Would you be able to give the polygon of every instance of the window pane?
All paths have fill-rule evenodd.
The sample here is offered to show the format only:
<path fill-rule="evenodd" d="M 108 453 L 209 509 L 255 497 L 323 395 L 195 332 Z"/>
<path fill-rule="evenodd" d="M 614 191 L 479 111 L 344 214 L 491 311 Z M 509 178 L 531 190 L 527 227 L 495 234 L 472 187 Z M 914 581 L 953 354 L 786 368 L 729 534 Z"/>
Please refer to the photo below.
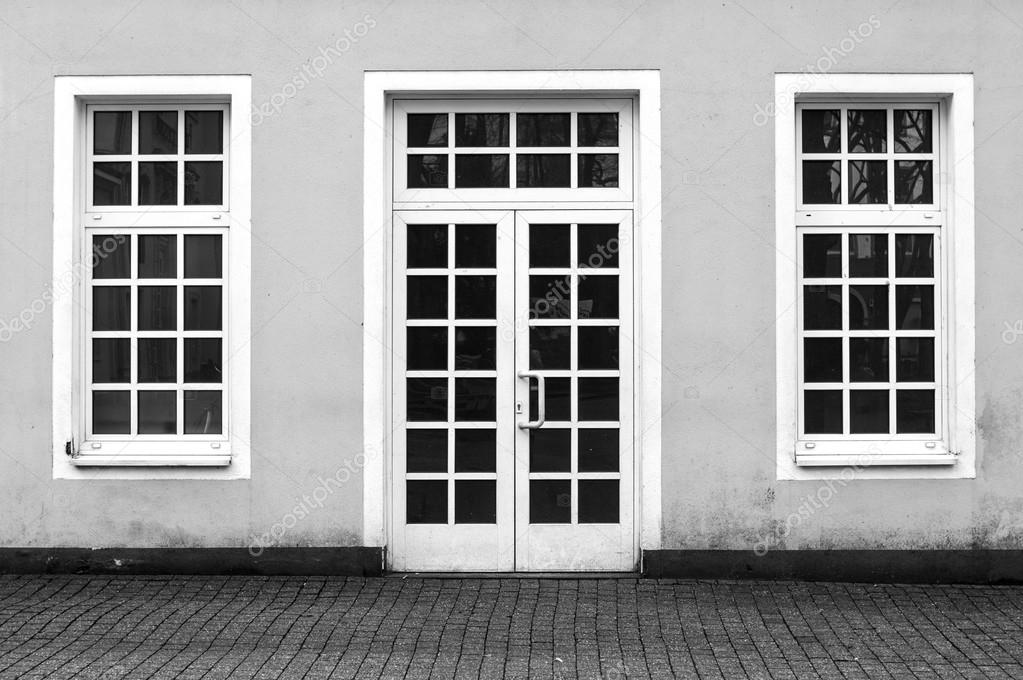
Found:
<path fill-rule="evenodd" d="M 127 390 L 113 391 L 96 390 L 92 392 L 93 402 L 93 434 L 130 434 L 130 402 L 131 392 Z"/>
<path fill-rule="evenodd" d="M 93 290 L 92 327 L 93 331 L 122 331 L 130 329 L 130 288 L 126 286 L 95 286 Z"/>
<path fill-rule="evenodd" d="M 199 391 L 185 390 L 184 395 L 184 434 L 222 434 L 222 393 L 218 391 Z"/>
<path fill-rule="evenodd" d="M 516 117 L 517 146 L 523 147 L 538 146 L 570 146 L 570 114 L 566 113 L 537 114 L 523 113 L 518 113 Z"/>
<path fill-rule="evenodd" d="M 448 184 L 448 157 L 444 155 L 433 155 L 409 154 L 407 160 L 407 184 L 409 188 L 446 188 Z"/>
<path fill-rule="evenodd" d="M 93 206 L 131 205 L 131 164 L 127 162 L 94 162 L 93 167 Z"/>
<path fill-rule="evenodd" d="M 843 413 L 842 390 L 805 390 L 804 395 L 804 429 L 806 434 L 841 434 L 843 430 Z"/>
<path fill-rule="evenodd" d="M 139 111 L 139 154 L 177 154 L 177 129 L 178 115 L 176 111 Z"/>
<path fill-rule="evenodd" d="M 407 276 L 407 319 L 442 319 L 447 318 L 447 284 L 448 280 L 446 276 L 411 276 Z"/>
<path fill-rule="evenodd" d="M 621 246 L 618 236 L 618 224 L 578 224 L 578 245 L 577 262 L 579 267 L 596 268 L 618 268 L 618 254 Z"/>
<path fill-rule="evenodd" d="M 898 161 L 896 165 L 895 188 L 895 203 L 904 204 L 928 204 L 933 203 L 933 186 L 932 161 Z"/>
<path fill-rule="evenodd" d="M 850 434 L 889 434 L 889 390 L 851 390 L 850 395 Z"/>
<path fill-rule="evenodd" d="M 496 480 L 455 480 L 455 524 L 491 524 L 496 523 Z"/>
<path fill-rule="evenodd" d="M 570 421 L 571 417 L 571 378 L 546 378 L 546 420 L 556 422 Z M 530 421 L 538 420 L 537 388 L 536 381 L 530 381 Z"/>
<path fill-rule="evenodd" d="M 494 319 L 496 315 L 496 276 L 455 276 L 455 310 L 457 319 Z"/>
<path fill-rule="evenodd" d="M 885 109 L 870 109 L 866 110 L 848 110 L 848 152 L 853 153 L 882 153 L 886 151 L 886 123 L 887 113 Z"/>
<path fill-rule="evenodd" d="M 176 382 L 176 353 L 177 341 L 172 338 L 138 338 L 138 383 L 153 383 Z"/>
<path fill-rule="evenodd" d="M 455 429 L 455 472 L 496 472 L 496 430 L 490 429 Z"/>
<path fill-rule="evenodd" d="M 130 382 L 130 340 L 126 338 L 92 340 L 92 383 L 125 383 Z"/>
<path fill-rule="evenodd" d="M 567 369 L 571 368 L 570 362 L 571 344 L 571 327 L 557 327 L 543 326 L 529 328 L 529 369 L 534 370 L 544 370 Z"/>
<path fill-rule="evenodd" d="M 900 330 L 921 329 L 929 330 L 934 329 L 934 285 L 907 286 L 899 284 L 896 288 L 896 328 Z"/>
<path fill-rule="evenodd" d="M 838 285 L 821 286 L 817 285 L 805 285 L 804 290 L 804 329 L 809 330 L 840 330 L 842 326 L 841 310 L 842 306 L 842 287 Z"/>
<path fill-rule="evenodd" d="M 444 480 L 408 480 L 406 484 L 406 524 L 445 524 L 447 520 L 447 494 L 448 482 Z"/>
<path fill-rule="evenodd" d="M 175 278 L 177 268 L 176 235 L 139 235 L 138 240 L 138 278 Z"/>
<path fill-rule="evenodd" d="M 138 329 L 143 331 L 156 330 L 170 331 L 177 329 L 177 289 L 172 286 L 138 286 Z"/>
<path fill-rule="evenodd" d="M 571 429 L 535 429 L 529 431 L 530 472 L 571 472 Z"/>
<path fill-rule="evenodd" d="M 568 267 L 570 263 L 570 227 L 566 224 L 531 224 L 529 228 L 529 266 L 534 268 L 557 267 Z"/>
<path fill-rule="evenodd" d="M 406 397 L 407 401 L 406 414 L 407 421 L 447 421 L 447 378 L 407 378 L 406 383 Z"/>
<path fill-rule="evenodd" d="M 214 111 L 185 111 L 185 118 L 186 133 L 185 138 L 185 154 L 223 154 L 223 111 L 216 110 Z"/>
<path fill-rule="evenodd" d="M 932 153 L 932 110 L 915 110 L 895 109 L 893 113 L 895 132 L 895 152 L 924 153 Z"/>
<path fill-rule="evenodd" d="M 447 145 L 448 113 L 429 113 L 427 114 L 407 114 L 407 147 L 443 147 Z"/>
<path fill-rule="evenodd" d="M 448 471 L 447 430 L 435 429 L 424 430 L 418 429 L 407 429 L 406 434 L 406 471 L 411 473 L 420 472 L 430 472 L 443 473 Z"/>
<path fill-rule="evenodd" d="M 570 317 L 570 304 L 571 298 L 570 279 L 568 275 L 529 275 L 530 318 L 553 318 L 566 319 Z"/>
<path fill-rule="evenodd" d="M 493 370 L 496 365 L 496 327 L 455 327 L 455 370 Z"/>
<path fill-rule="evenodd" d="M 849 204 L 882 204 L 887 203 L 887 161 L 867 161 L 860 160 L 849 162 Z"/>
<path fill-rule="evenodd" d="M 803 204 L 841 204 L 841 161 L 802 161 L 802 184 Z"/>
<path fill-rule="evenodd" d="M 184 235 L 184 274 L 186 278 L 222 278 L 222 237 L 218 235 Z"/>
<path fill-rule="evenodd" d="M 849 285 L 849 327 L 853 330 L 881 330 L 888 329 L 888 285 Z"/>
<path fill-rule="evenodd" d="M 898 382 L 929 382 L 934 380 L 935 373 L 934 350 L 934 338 L 897 338 L 897 361 L 896 378 Z"/>
<path fill-rule="evenodd" d="M 223 381 L 222 370 L 222 340 L 218 338 L 184 338 L 184 382 L 219 383 Z"/>
<path fill-rule="evenodd" d="M 619 472 L 619 430 L 601 428 L 597 429 L 583 428 L 578 430 L 578 471 L 583 472 Z"/>
<path fill-rule="evenodd" d="M 579 300 L 578 305 L 578 318 L 583 319 L 618 319 L 619 309 L 618 291 L 619 287 L 619 276 L 613 276 L 589 276 L 584 279 L 580 276 L 578 291 Z"/>
<path fill-rule="evenodd" d="M 802 152 L 807 153 L 835 153 L 840 152 L 840 116 L 838 110 L 819 110 L 803 109 L 802 114 Z"/>
<path fill-rule="evenodd" d="M 603 480 L 581 479 L 578 483 L 578 523 L 619 523 L 619 480 Z"/>
<path fill-rule="evenodd" d="M 93 151 L 95 155 L 130 154 L 132 138 L 131 123 L 132 115 L 130 111 L 95 111 L 94 116 Z"/>
<path fill-rule="evenodd" d="M 509 113 L 469 113 L 455 115 L 456 134 L 456 146 L 463 147 L 505 147 L 509 145 Z"/>
<path fill-rule="evenodd" d="M 138 434 L 176 434 L 176 391 L 139 391 L 138 396 Z"/>
<path fill-rule="evenodd" d="M 896 403 L 897 433 L 935 433 L 935 390 L 897 390 Z"/>
<path fill-rule="evenodd" d="M 223 161 L 185 161 L 184 166 L 184 181 L 185 205 L 223 205 Z"/>
<path fill-rule="evenodd" d="M 850 234 L 849 239 L 849 277 L 886 277 L 888 273 L 888 234 Z"/>
<path fill-rule="evenodd" d="M 619 336 L 617 327 L 578 327 L 578 368 L 583 370 L 590 369 L 618 370 L 619 366 Z"/>
<path fill-rule="evenodd" d="M 455 230 L 455 266 L 459 268 L 491 268 L 496 267 L 496 225 L 456 225 Z"/>
<path fill-rule="evenodd" d="M 889 363 L 888 359 L 889 338 L 850 338 L 850 382 L 887 382 L 889 378 Z"/>
<path fill-rule="evenodd" d="M 578 378 L 579 397 L 578 406 L 578 414 L 579 420 L 599 421 L 617 421 L 619 417 L 619 378 L 613 377 L 609 378 Z"/>
<path fill-rule="evenodd" d="M 571 482 L 567 480 L 529 480 L 529 494 L 530 524 L 559 523 L 569 523 L 571 519 Z"/>
<path fill-rule="evenodd" d="M 841 249 L 842 234 L 805 234 L 803 238 L 803 277 L 842 277 Z"/>
<path fill-rule="evenodd" d="M 517 186 L 521 188 L 532 187 L 570 187 L 570 154 L 518 154 L 517 159 Z"/>
<path fill-rule="evenodd" d="M 578 186 L 582 188 L 589 187 L 618 187 L 618 154 L 578 154 Z"/>
<path fill-rule="evenodd" d="M 841 382 L 843 378 L 842 367 L 842 338 L 805 338 L 804 343 L 804 382 Z"/>
<path fill-rule="evenodd" d="M 933 238 L 931 234 L 897 234 L 895 238 L 896 247 L 895 258 L 895 273 L 897 277 L 933 277 Z"/>
<path fill-rule="evenodd" d="M 578 145 L 583 147 L 590 146 L 618 146 L 619 141 L 618 122 L 618 113 L 578 113 Z"/>
<path fill-rule="evenodd" d="M 124 235 L 93 236 L 92 275 L 94 279 L 129 278 L 131 261 L 131 238 Z"/>
<path fill-rule="evenodd" d="M 509 187 L 509 180 L 508 155 L 498 154 L 482 154 L 464 155 L 460 154 L 455 157 L 456 170 L 455 187 L 463 188 Z"/>
<path fill-rule="evenodd" d="M 455 385 L 456 394 L 455 403 L 455 421 L 496 421 L 496 403 L 495 380 L 491 378 L 455 378 Z"/>
<path fill-rule="evenodd" d="M 407 370 L 446 370 L 448 353 L 447 344 L 447 327 L 408 327 L 406 331 L 407 335 L 406 354 L 407 354 L 406 365 Z"/>
<path fill-rule="evenodd" d="M 222 330 L 222 290 L 220 286 L 184 286 L 184 330 Z"/>
<path fill-rule="evenodd" d="M 407 268 L 446 268 L 448 264 L 448 225 L 407 225 Z"/>

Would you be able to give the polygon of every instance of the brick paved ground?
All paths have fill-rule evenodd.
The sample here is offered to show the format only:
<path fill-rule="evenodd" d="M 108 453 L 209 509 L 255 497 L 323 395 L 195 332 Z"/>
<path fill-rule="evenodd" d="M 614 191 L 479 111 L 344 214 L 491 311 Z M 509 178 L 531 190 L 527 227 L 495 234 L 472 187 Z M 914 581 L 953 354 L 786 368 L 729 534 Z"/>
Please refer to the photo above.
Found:
<path fill-rule="evenodd" d="M 724 678 L 1023 678 L 1023 588 L 637 580 L 601 580 L 346 578 L 0 576 L 0 677 L 7 678 L 278 678 L 614 678 L 677 677 Z"/>

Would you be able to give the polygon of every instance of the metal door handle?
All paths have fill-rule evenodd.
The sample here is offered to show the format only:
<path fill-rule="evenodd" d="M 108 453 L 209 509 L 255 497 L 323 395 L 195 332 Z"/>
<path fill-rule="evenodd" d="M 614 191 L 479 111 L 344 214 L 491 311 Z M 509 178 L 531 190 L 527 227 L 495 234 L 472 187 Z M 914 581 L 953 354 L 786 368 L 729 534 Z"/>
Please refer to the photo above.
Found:
<path fill-rule="evenodd" d="M 538 419 L 534 422 L 519 422 L 518 427 L 522 429 L 538 429 L 545 423 L 545 380 L 544 376 L 530 371 L 519 371 L 518 376 L 528 381 L 532 378 L 537 379 L 538 393 Z"/>

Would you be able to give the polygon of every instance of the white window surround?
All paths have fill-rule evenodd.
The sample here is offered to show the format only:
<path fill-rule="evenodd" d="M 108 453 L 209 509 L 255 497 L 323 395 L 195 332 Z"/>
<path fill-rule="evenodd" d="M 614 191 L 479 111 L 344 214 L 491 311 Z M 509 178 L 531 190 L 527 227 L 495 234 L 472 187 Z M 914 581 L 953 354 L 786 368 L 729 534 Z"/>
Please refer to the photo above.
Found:
<path fill-rule="evenodd" d="M 625 97 L 637 100 L 634 121 L 640 133 L 634 135 L 636 277 L 634 291 L 636 302 L 636 345 L 644 348 L 636 357 L 636 460 L 637 535 L 641 549 L 658 549 L 661 543 L 661 292 L 660 73 L 655 70 L 590 70 L 586 71 L 367 71 L 364 82 L 364 304 L 363 363 L 364 545 L 387 545 L 389 524 L 388 467 L 391 432 L 390 391 L 390 221 L 394 206 L 391 191 L 393 141 L 390 135 L 393 99 L 409 96 L 432 98 L 473 97 Z M 515 208 L 556 209 L 566 204 L 553 201 L 516 201 Z M 474 209 L 499 209 L 509 204 L 472 203 Z"/>
<path fill-rule="evenodd" d="M 52 446 L 54 479 L 246 479 L 250 477 L 250 431 L 251 131 L 251 75 L 147 75 L 143 76 L 56 76 L 54 89 L 53 318 L 53 403 Z M 122 456 L 72 458 L 66 454 L 67 441 L 79 448 L 83 439 L 82 406 L 82 280 L 82 230 L 80 222 L 85 214 L 84 144 L 86 125 L 86 106 L 93 103 L 123 103 L 195 102 L 224 103 L 229 105 L 230 158 L 227 187 L 231 210 L 174 212 L 173 225 L 229 227 L 230 240 L 225 261 L 229 338 L 224 350 L 230 364 L 226 418 L 230 425 L 226 442 L 206 455 L 177 455 L 171 446 L 147 454 L 141 443 Z M 159 205 L 126 214 L 102 213 L 112 231 L 127 227 L 166 226 L 172 213 L 161 213 Z M 228 224 L 218 222 L 226 215 Z"/>
<path fill-rule="evenodd" d="M 782 73 L 775 75 L 776 291 L 777 428 L 777 479 L 870 479 L 922 478 L 975 478 L 976 443 L 974 369 L 975 356 L 973 88 L 973 74 L 828 74 Z M 941 154 L 945 164 L 941 179 L 941 208 L 944 212 L 942 262 L 945 274 L 945 307 L 943 324 L 946 342 L 944 407 L 947 423 L 939 452 L 926 456 L 906 442 L 864 441 L 816 442 L 815 449 L 797 456 L 798 431 L 797 298 L 797 223 L 804 226 L 899 226 L 905 210 L 880 208 L 870 216 L 851 210 L 841 214 L 834 210 L 803 209 L 798 206 L 797 165 L 796 102 L 871 101 L 886 100 L 932 100 L 940 102 L 943 117 Z"/>

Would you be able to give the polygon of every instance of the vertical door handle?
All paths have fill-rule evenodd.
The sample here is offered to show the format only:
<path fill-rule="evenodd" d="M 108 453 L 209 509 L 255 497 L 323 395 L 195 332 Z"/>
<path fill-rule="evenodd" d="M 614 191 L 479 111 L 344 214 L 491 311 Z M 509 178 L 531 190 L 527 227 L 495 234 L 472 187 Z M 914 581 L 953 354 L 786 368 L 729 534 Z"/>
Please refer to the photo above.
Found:
<path fill-rule="evenodd" d="M 532 378 L 537 379 L 538 397 L 538 419 L 534 422 L 519 422 L 518 427 L 522 429 L 538 429 L 545 423 L 545 380 L 544 376 L 530 371 L 520 371 L 517 376 L 528 381 Z"/>

